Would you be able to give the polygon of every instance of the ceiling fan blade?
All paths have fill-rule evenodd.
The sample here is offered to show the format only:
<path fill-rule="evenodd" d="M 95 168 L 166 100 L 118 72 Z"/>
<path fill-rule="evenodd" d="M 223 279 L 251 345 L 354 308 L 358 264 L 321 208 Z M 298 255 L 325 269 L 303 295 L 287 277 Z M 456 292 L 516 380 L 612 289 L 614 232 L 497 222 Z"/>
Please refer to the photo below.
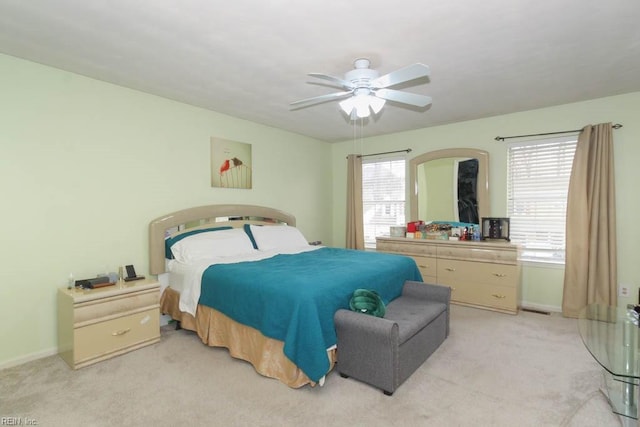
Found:
<path fill-rule="evenodd" d="M 419 107 L 425 107 L 432 103 L 432 98 L 428 96 L 406 92 L 399 91 L 390 89 L 379 89 L 374 92 L 375 96 L 391 101 L 406 104 L 413 105 Z"/>
<path fill-rule="evenodd" d="M 336 77 L 320 73 L 308 73 L 309 76 L 321 79 L 326 80 L 333 83 L 337 86 L 343 88 L 350 89 L 354 89 L 355 87 L 353 83 Z"/>
<path fill-rule="evenodd" d="M 374 88 L 385 88 L 397 85 L 409 81 L 420 78 L 427 77 L 430 75 L 430 70 L 428 66 L 420 63 L 414 64 L 379 77 L 371 82 Z"/>
<path fill-rule="evenodd" d="M 352 95 L 353 91 L 346 91 L 340 92 L 318 96 L 297 101 L 290 103 L 290 109 L 294 110 L 297 109 L 303 108 L 321 103 L 330 101 L 346 97 Z"/>

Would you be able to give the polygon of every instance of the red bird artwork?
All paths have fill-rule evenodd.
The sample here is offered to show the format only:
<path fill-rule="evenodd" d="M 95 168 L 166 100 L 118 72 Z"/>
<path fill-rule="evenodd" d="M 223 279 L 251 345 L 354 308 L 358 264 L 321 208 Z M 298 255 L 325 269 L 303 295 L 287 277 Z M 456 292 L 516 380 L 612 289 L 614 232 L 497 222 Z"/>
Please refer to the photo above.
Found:
<path fill-rule="evenodd" d="M 228 159 L 224 161 L 220 168 L 220 174 L 221 174 L 230 169 L 230 162 Z"/>
<path fill-rule="evenodd" d="M 240 188 L 245 188 L 247 181 L 250 189 L 250 168 L 244 165 L 243 161 L 236 157 L 224 160 L 219 169 L 220 185 L 221 187 Z"/>

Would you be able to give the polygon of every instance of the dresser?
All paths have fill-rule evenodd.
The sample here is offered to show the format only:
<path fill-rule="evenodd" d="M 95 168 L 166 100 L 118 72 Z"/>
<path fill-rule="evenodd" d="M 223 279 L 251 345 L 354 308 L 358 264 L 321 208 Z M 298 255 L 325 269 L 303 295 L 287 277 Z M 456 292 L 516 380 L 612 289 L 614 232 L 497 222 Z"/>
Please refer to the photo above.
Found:
<path fill-rule="evenodd" d="M 154 278 L 131 282 L 121 282 L 112 286 L 89 290 L 60 288 L 57 295 L 58 323 L 58 349 L 60 355 L 74 370 L 160 341 L 159 315 L 159 283 Z"/>
<path fill-rule="evenodd" d="M 452 288 L 451 302 L 459 304 L 517 315 L 520 298 L 521 279 L 520 264 L 518 260 L 518 246 L 507 242 L 431 240 L 396 237 L 387 238 L 381 237 L 376 240 L 376 251 L 401 254 L 414 258 L 421 272 L 424 282 L 448 286 Z"/>

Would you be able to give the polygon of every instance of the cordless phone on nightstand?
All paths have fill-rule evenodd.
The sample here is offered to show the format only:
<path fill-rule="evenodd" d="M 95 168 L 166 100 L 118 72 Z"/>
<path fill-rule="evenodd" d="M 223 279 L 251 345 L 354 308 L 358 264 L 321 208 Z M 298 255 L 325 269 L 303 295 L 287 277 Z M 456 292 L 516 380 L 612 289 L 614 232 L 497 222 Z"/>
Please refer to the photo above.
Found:
<path fill-rule="evenodd" d="M 136 280 L 140 280 L 146 278 L 143 276 L 138 276 L 133 265 L 127 265 L 126 267 L 127 277 L 124 278 L 124 281 L 127 282 Z"/>

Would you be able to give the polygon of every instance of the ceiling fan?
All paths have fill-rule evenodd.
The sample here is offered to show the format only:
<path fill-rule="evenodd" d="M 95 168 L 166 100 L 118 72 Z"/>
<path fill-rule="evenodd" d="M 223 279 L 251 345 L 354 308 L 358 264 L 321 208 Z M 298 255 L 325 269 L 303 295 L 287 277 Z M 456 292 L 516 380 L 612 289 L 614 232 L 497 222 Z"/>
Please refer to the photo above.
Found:
<path fill-rule="evenodd" d="M 359 58 L 354 61 L 354 69 L 346 73 L 344 79 L 320 73 L 311 73 L 307 75 L 330 82 L 327 86 L 342 87 L 343 91 L 296 101 L 290 104 L 292 110 L 303 108 L 330 101 L 347 98 L 339 103 L 341 108 L 352 119 L 369 117 L 371 109 L 375 115 L 379 113 L 387 100 L 398 103 L 421 107 L 425 107 L 432 103 L 432 98 L 428 96 L 395 90 L 389 88 L 403 83 L 430 76 L 430 70 L 428 66 L 418 63 L 400 69 L 382 76 L 375 70 L 369 68 L 371 62 L 365 58 Z"/>

